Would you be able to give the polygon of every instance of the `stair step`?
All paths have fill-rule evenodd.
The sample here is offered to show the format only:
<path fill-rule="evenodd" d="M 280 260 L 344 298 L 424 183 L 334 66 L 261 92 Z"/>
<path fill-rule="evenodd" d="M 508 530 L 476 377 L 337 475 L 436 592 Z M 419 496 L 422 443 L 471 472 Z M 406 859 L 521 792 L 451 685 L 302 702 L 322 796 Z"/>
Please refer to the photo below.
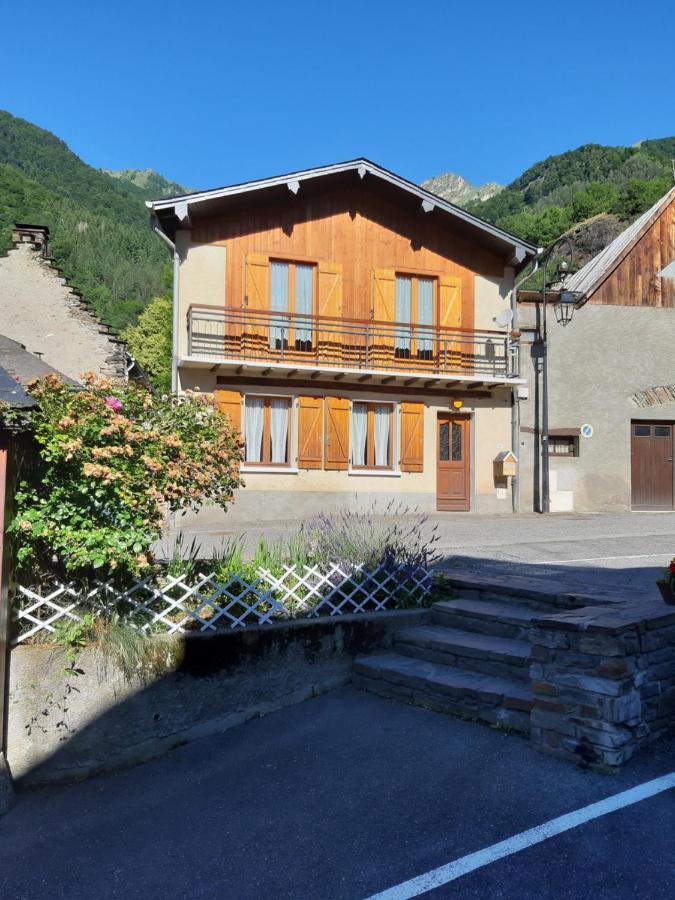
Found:
<path fill-rule="evenodd" d="M 457 666 L 480 672 L 525 680 L 529 679 L 530 644 L 526 641 L 489 635 L 435 625 L 423 625 L 400 630 L 396 636 L 396 650 L 401 653 L 434 662 Z"/>
<path fill-rule="evenodd" d="M 506 678 L 474 672 L 395 653 L 357 659 L 354 663 L 354 684 L 382 696 L 401 699 L 442 712 L 458 715 L 464 718 L 481 720 L 525 733 L 529 733 L 529 713 L 533 704 L 533 695 L 528 685 Z"/>
<path fill-rule="evenodd" d="M 436 624 L 499 637 L 526 639 L 532 623 L 545 615 L 542 611 L 510 601 L 489 601 L 461 598 L 438 602 L 432 605 L 432 620 Z"/>

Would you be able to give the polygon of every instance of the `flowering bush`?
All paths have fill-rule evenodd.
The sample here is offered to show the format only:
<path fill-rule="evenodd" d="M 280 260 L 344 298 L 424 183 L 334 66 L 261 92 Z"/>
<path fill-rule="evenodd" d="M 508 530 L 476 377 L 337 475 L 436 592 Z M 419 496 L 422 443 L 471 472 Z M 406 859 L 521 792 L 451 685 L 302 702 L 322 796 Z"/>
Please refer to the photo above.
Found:
<path fill-rule="evenodd" d="M 212 396 L 200 394 L 156 397 L 137 385 L 119 386 L 89 374 L 82 390 L 73 390 L 52 374 L 27 386 L 38 405 L 31 413 L 31 426 L 38 448 L 37 458 L 20 484 L 16 496 L 16 515 L 10 528 L 16 536 L 18 565 L 36 576 L 45 570 L 84 573 L 103 569 L 123 575 L 138 575 L 151 566 L 150 546 L 159 538 L 166 511 L 197 510 L 206 500 L 225 508 L 238 484 L 241 448 L 228 417 L 215 409 Z"/>
<path fill-rule="evenodd" d="M 675 558 L 673 558 L 663 574 L 662 578 L 658 580 L 658 583 L 664 585 L 666 589 L 666 594 L 668 590 L 675 600 Z"/>

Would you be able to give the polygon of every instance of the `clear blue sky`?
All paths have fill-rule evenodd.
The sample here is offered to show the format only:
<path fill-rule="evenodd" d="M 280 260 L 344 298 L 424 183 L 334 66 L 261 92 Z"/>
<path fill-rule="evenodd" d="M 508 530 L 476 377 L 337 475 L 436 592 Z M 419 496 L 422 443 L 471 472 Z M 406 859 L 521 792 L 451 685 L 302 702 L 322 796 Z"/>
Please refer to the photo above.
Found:
<path fill-rule="evenodd" d="M 85 162 L 100 168 L 152 168 L 184 184 L 204 188 L 364 155 L 416 182 L 448 169 L 475 181 L 510 181 L 535 160 L 587 143 L 630 144 L 641 139 L 675 134 L 674 4 L 672 0 L 539 2 L 352 0 L 340 2 L 228 2 L 224 0 L 76 2 L 30 5 L 4 0 L 0 41 L 0 106 L 58 134 Z"/>

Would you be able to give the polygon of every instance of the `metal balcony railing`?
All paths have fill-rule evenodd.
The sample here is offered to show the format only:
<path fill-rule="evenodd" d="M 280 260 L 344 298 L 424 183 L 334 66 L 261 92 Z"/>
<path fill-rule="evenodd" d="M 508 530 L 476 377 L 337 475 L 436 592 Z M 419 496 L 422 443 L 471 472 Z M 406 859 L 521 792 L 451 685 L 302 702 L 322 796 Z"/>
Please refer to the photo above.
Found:
<path fill-rule="evenodd" d="M 188 356 L 199 359 L 268 362 L 310 367 L 319 365 L 358 370 L 385 370 L 503 378 L 517 377 L 519 372 L 518 343 L 508 334 L 499 331 L 450 329 L 437 326 L 337 318 L 299 313 L 192 305 L 187 313 Z"/>

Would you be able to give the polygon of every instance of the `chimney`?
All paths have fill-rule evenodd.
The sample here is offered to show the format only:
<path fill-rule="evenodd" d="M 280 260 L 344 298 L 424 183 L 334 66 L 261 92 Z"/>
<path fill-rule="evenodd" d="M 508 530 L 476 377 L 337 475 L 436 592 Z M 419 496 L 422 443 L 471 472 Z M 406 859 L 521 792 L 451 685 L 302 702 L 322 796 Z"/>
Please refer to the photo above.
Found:
<path fill-rule="evenodd" d="M 19 244 L 27 243 L 31 244 L 34 250 L 40 250 L 43 256 L 47 255 L 49 235 L 49 230 L 47 226 L 15 223 L 12 232 L 12 242 L 15 246 Z"/>

